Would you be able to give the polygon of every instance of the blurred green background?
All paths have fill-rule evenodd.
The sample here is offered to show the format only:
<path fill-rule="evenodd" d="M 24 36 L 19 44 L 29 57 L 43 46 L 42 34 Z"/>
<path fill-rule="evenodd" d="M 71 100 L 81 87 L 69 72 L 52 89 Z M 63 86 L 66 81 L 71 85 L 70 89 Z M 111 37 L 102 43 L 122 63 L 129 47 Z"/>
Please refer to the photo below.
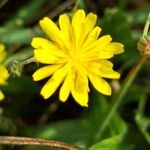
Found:
<path fill-rule="evenodd" d="M 8 56 L 4 63 L 9 67 L 13 68 L 13 74 L 8 81 L 9 85 L 7 86 L 0 87 L 6 96 L 5 100 L 0 103 L 0 135 L 10 135 L 36 137 L 57 140 L 77 145 L 83 148 L 93 150 L 150 150 L 150 64 L 150 59 L 146 62 L 137 77 L 134 83 L 128 91 L 119 110 L 119 113 L 115 115 L 102 138 L 97 141 L 94 140 L 96 134 L 114 102 L 114 97 L 122 85 L 122 83 L 129 71 L 139 59 L 139 54 L 137 50 L 137 42 L 142 34 L 143 28 L 150 9 L 150 0 L 79 0 L 78 7 L 83 9 L 87 12 L 95 12 L 98 16 L 98 24 L 102 29 L 102 34 L 109 34 L 113 37 L 113 41 L 117 41 L 123 43 L 125 47 L 125 52 L 112 59 L 114 63 L 114 69 L 119 71 L 122 75 L 120 81 L 108 81 L 111 83 L 113 90 L 113 95 L 109 98 L 98 93 L 91 87 L 89 107 L 88 108 L 84 108 L 75 103 L 71 95 L 66 103 L 61 103 L 58 98 L 58 90 L 53 96 L 47 100 L 43 100 L 39 93 L 44 81 L 34 83 L 32 79 L 32 74 L 40 65 L 33 63 L 26 65 L 22 68 L 22 73 L 20 77 L 16 76 L 15 75 L 18 70 L 16 63 L 30 58 L 33 54 L 33 50 L 30 44 L 33 37 L 38 36 L 45 36 L 39 27 L 38 21 L 45 16 L 50 16 L 56 23 L 59 15 L 65 12 L 70 14 L 76 2 L 75 0 L 21 0 L 0 0 L 0 42 L 5 44 Z M 47 148 L 42 148 L 27 146 L 0 146 L 0 150 L 42 150 Z"/>

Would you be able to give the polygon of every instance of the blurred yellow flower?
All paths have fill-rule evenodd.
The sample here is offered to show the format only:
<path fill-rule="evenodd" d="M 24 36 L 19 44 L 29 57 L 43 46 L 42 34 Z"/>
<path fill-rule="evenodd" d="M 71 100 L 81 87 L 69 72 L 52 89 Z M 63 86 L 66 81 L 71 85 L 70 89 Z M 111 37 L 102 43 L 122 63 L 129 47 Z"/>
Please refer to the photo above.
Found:
<path fill-rule="evenodd" d="M 0 43 L 0 63 L 2 63 L 2 61 L 6 58 L 6 54 L 7 54 L 5 50 L 5 46 L 4 45 Z"/>
<path fill-rule="evenodd" d="M 7 69 L 2 65 L 0 65 L 0 85 L 5 85 L 8 83 L 6 81 L 9 76 Z M 6 53 L 4 45 L 0 43 L 0 63 L 2 63 L 2 62 L 5 58 L 6 57 Z M 4 95 L 1 91 L 0 89 L 0 101 L 4 99 Z"/>
<path fill-rule="evenodd" d="M 60 85 L 59 97 L 61 101 L 65 102 L 70 94 L 71 93 L 76 102 L 83 106 L 88 106 L 89 81 L 91 82 L 95 89 L 103 94 L 107 95 L 111 95 L 111 88 L 107 82 L 102 78 L 118 79 L 121 75 L 113 70 L 113 64 L 106 59 L 112 58 L 115 54 L 119 54 L 123 52 L 123 46 L 121 43 L 113 42 L 111 36 L 107 35 L 100 37 L 101 28 L 97 26 L 95 28 L 97 17 L 94 13 L 89 13 L 86 17 L 84 10 L 78 10 L 73 16 L 72 21 L 67 14 L 60 15 L 59 20 L 59 29 L 57 26 L 52 20 L 46 17 L 40 21 L 40 25 L 43 31 L 46 33 L 50 40 L 38 37 L 33 38 L 32 43 L 31 43 L 34 48 L 34 56 L 36 61 L 43 64 L 45 64 L 48 66 L 44 66 L 36 71 L 33 75 L 34 81 L 38 81 L 43 79 L 47 77 L 51 77 L 48 81 L 43 87 L 41 91 L 41 95 L 46 99 L 50 97 L 56 90 Z"/>

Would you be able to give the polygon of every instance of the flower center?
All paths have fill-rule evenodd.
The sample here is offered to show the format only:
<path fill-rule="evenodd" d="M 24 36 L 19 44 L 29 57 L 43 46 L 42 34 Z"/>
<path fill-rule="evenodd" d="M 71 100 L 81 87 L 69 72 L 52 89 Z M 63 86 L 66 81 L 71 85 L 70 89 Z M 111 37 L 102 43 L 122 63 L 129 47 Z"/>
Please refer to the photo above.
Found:
<path fill-rule="evenodd" d="M 71 62 L 72 67 L 77 67 L 77 68 L 81 67 L 81 55 L 80 51 L 76 49 L 72 49 L 70 55 L 68 56 L 68 60 L 70 64 Z"/>

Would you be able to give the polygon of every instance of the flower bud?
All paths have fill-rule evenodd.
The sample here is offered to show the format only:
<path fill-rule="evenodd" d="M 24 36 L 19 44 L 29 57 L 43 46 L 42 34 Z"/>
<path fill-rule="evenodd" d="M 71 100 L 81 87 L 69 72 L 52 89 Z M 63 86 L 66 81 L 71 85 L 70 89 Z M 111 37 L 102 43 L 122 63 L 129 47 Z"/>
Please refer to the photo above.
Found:
<path fill-rule="evenodd" d="M 16 76 L 20 77 L 22 72 L 22 66 L 20 62 L 15 60 L 13 61 L 11 61 L 8 65 L 8 69 L 10 73 L 12 76 Z"/>
<path fill-rule="evenodd" d="M 149 57 L 150 57 L 150 37 L 146 36 L 148 37 L 143 38 L 143 37 L 139 40 L 137 44 L 137 48 L 142 56 Z"/>

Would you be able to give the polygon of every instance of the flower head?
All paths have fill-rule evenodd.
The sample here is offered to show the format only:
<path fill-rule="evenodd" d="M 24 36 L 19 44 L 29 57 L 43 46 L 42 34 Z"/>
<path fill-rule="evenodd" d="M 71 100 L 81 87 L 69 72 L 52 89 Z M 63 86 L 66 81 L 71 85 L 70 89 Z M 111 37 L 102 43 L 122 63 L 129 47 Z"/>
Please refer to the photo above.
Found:
<path fill-rule="evenodd" d="M 142 56 L 146 57 L 150 57 L 150 37 L 148 36 L 146 37 L 144 37 L 140 38 L 137 44 L 137 48 Z"/>
<path fill-rule="evenodd" d="M 6 85 L 7 84 L 6 81 L 9 76 L 7 69 L 2 65 L 0 65 L 0 85 Z M 5 59 L 6 55 L 6 53 L 5 48 L 3 44 L 0 44 L 0 63 Z M 4 99 L 4 95 L 1 91 L 0 89 L 0 100 L 3 100 Z"/>
<path fill-rule="evenodd" d="M 37 81 L 41 80 L 47 77 L 51 77 L 43 87 L 41 91 L 41 95 L 46 99 L 50 97 L 54 93 L 59 86 L 60 88 L 59 97 L 61 101 L 65 102 L 70 94 L 71 93 L 76 102 L 83 106 L 88 106 L 88 92 L 90 91 L 89 86 L 89 81 L 93 84 L 94 88 L 103 94 L 107 95 L 111 95 L 111 88 L 107 82 L 103 78 L 117 79 L 121 76 L 112 69 L 113 65 L 108 59 L 112 58 L 116 54 L 123 53 L 123 45 L 119 43 L 115 42 L 111 42 L 112 39 L 110 35 L 99 37 L 100 31 L 101 33 L 101 28 L 97 26 L 95 28 L 97 17 L 94 13 L 89 13 L 86 17 L 84 10 L 78 10 L 73 16 L 72 21 L 67 14 L 60 15 L 59 20 L 59 28 L 50 18 L 46 17 L 40 21 L 40 25 L 42 29 L 47 35 L 49 39 L 46 39 L 38 37 L 33 38 L 32 42 L 32 46 L 35 48 L 34 52 L 34 56 L 37 62 L 47 65 L 36 71 L 33 75 L 33 80 Z"/>
<path fill-rule="evenodd" d="M 0 43 L 0 63 L 2 63 L 4 59 L 5 59 L 7 54 L 5 50 L 5 46 L 4 45 Z"/>

